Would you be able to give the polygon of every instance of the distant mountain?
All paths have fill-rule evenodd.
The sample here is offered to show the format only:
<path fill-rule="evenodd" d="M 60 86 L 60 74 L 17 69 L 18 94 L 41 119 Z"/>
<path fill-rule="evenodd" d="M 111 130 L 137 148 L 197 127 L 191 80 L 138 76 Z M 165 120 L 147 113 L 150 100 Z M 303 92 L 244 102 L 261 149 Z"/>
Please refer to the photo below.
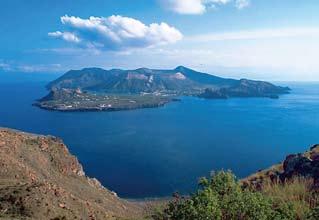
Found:
<path fill-rule="evenodd" d="M 280 94 L 288 93 L 290 89 L 287 87 L 276 86 L 268 82 L 243 79 L 239 80 L 224 78 L 205 73 L 198 72 L 182 66 L 169 70 L 160 70 L 141 68 L 134 70 L 124 70 L 118 69 L 106 70 L 99 68 L 87 68 L 80 70 L 73 70 L 69 71 L 57 79 L 48 84 L 47 87 L 50 91 L 48 95 L 38 100 L 34 105 L 48 110 L 69 111 L 104 111 L 129 110 L 139 108 L 146 108 L 162 106 L 171 101 L 178 100 L 176 97 L 181 96 L 192 96 L 209 99 L 226 99 L 232 97 L 261 97 L 278 98 Z"/>
<path fill-rule="evenodd" d="M 193 95 L 199 95 L 203 93 L 205 98 L 210 98 L 208 91 L 214 95 L 210 97 L 214 98 L 215 92 L 222 93 L 222 96 L 229 97 L 237 96 L 242 97 L 252 96 L 261 97 L 269 97 L 287 93 L 290 88 L 276 86 L 270 83 L 259 81 L 254 81 L 245 79 L 239 80 L 223 78 L 209 74 L 200 72 L 181 66 L 171 70 L 160 70 L 141 68 L 134 70 L 126 70 L 116 69 L 106 70 L 99 68 L 87 68 L 80 70 L 73 70 L 69 71 L 62 76 L 47 85 L 47 89 L 80 89 L 85 91 L 109 93 L 128 93 L 132 94 L 149 93 L 159 93 Z"/>

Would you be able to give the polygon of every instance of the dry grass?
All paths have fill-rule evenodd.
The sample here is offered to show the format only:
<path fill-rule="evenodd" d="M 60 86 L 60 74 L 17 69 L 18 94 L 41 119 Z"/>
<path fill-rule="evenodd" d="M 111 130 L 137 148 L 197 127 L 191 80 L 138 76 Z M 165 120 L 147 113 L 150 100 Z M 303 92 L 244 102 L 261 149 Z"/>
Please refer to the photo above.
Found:
<path fill-rule="evenodd" d="M 305 219 L 310 210 L 316 207 L 319 203 L 319 197 L 317 192 L 314 192 L 312 188 L 313 184 L 313 179 L 300 177 L 296 177 L 284 183 L 279 182 L 271 183 L 269 182 L 264 184 L 262 190 L 263 193 L 274 199 L 274 201 L 293 204 L 292 205 L 295 211 L 299 219 Z"/>

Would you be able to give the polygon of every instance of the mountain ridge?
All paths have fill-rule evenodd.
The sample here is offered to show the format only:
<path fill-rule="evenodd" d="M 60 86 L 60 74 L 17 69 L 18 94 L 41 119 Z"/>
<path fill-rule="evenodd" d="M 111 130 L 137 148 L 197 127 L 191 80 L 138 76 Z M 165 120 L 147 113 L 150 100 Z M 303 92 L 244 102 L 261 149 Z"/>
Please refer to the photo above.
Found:
<path fill-rule="evenodd" d="M 115 69 L 106 70 L 101 68 L 84 68 L 80 70 L 71 70 L 67 72 L 62 76 L 48 84 L 47 88 L 51 90 L 64 88 L 69 89 L 80 89 L 94 92 L 117 93 L 133 93 L 131 94 L 147 93 L 162 92 L 182 94 L 188 94 L 192 95 L 201 93 L 206 89 L 210 89 L 215 90 L 237 88 L 243 80 L 245 80 L 252 84 L 259 84 L 262 90 L 262 83 L 267 83 L 264 81 L 260 81 L 244 79 L 239 79 L 224 78 L 214 75 L 193 70 L 184 66 L 179 66 L 174 69 L 160 69 L 138 68 L 133 70 Z M 271 95 L 288 93 L 289 89 L 288 87 L 281 87 L 268 83 L 267 90 L 263 90 L 263 96 Z M 253 94 L 248 95 L 253 96 Z"/>

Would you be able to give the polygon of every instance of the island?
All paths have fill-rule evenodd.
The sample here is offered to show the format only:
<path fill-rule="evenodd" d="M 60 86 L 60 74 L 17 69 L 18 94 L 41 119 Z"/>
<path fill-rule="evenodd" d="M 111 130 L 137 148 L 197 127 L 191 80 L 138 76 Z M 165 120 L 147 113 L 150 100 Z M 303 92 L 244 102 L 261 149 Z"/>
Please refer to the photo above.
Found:
<path fill-rule="evenodd" d="M 204 73 L 187 68 L 183 66 L 170 70 L 162 70 L 143 68 L 132 70 L 128 70 L 116 69 L 106 70 L 99 68 L 85 68 L 81 70 L 72 70 L 46 85 L 49 91 L 48 95 L 36 101 L 34 105 L 47 110 L 68 111 L 109 111 L 128 110 L 142 108 L 160 107 L 172 101 L 179 101 L 179 96 L 191 96 L 208 99 L 226 99 L 234 97 L 256 97 L 279 98 L 280 95 L 289 93 L 290 88 L 286 87 L 277 86 L 268 82 L 243 79 L 239 80 L 219 77 L 212 74 Z"/>

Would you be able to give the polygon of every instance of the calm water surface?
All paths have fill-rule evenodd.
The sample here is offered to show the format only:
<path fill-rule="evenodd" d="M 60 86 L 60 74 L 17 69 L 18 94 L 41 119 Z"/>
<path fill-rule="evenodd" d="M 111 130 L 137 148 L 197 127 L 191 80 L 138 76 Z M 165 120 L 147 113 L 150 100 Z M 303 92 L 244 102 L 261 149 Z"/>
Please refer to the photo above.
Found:
<path fill-rule="evenodd" d="M 206 100 L 194 98 L 183 98 L 181 102 L 171 103 L 161 108 L 116 112 L 84 112 L 72 113 L 52 112 L 39 109 L 30 105 L 34 100 L 46 94 L 44 87 L 45 83 L 27 83 L 0 83 L 0 126 L 13 128 L 41 134 L 51 134 L 62 138 L 68 146 L 71 152 L 77 156 L 83 165 L 87 174 L 97 178 L 108 188 L 117 192 L 120 196 L 134 198 L 166 196 L 175 191 L 186 193 L 194 188 L 198 177 L 209 174 L 211 170 L 232 169 L 238 177 L 243 177 L 259 169 L 265 168 L 282 160 L 286 154 L 307 150 L 311 144 L 319 143 L 319 84 L 287 84 L 293 89 L 291 94 L 282 96 L 279 100 L 259 98 L 235 99 L 223 100 Z"/>

